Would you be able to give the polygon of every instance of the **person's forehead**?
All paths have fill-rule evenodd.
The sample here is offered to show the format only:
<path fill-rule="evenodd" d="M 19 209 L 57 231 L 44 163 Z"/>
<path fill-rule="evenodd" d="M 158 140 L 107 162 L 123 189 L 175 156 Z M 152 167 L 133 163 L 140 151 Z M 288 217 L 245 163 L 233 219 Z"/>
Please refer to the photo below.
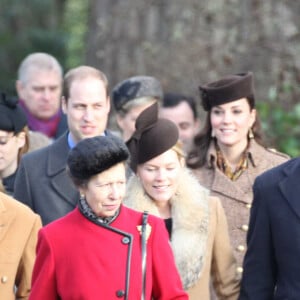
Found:
<path fill-rule="evenodd" d="M 10 135 L 8 134 L 12 134 L 15 132 L 11 131 L 7 131 L 0 129 L 0 137 L 6 137 Z"/>
<path fill-rule="evenodd" d="M 38 68 L 37 66 L 33 66 L 28 68 L 27 77 L 28 81 L 34 81 L 38 80 L 42 77 L 43 78 L 47 78 L 50 80 L 56 79 L 59 81 L 63 80 L 59 71 L 54 69 Z"/>
<path fill-rule="evenodd" d="M 83 78 L 74 78 L 70 84 L 70 94 L 75 88 L 75 90 L 86 91 L 102 90 L 106 90 L 106 88 L 104 82 L 98 78 L 92 77 L 85 77 Z"/>
<path fill-rule="evenodd" d="M 96 175 L 95 178 L 98 181 L 116 181 L 120 180 L 125 179 L 125 164 L 121 162 L 114 165 L 108 169 Z"/>
<path fill-rule="evenodd" d="M 181 101 L 178 105 L 170 107 L 161 107 L 160 110 L 160 116 L 172 120 L 172 118 L 178 118 L 182 119 L 189 118 L 187 119 L 193 118 L 193 112 L 190 106 L 184 101 L 182 103 Z"/>

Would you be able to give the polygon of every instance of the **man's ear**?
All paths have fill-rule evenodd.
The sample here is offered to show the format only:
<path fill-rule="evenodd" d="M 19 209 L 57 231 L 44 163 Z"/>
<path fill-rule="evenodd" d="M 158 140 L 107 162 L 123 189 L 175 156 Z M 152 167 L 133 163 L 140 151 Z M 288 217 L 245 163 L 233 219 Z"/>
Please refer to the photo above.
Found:
<path fill-rule="evenodd" d="M 23 85 L 21 81 L 19 80 L 17 80 L 15 86 L 17 93 L 19 98 L 22 99 L 23 97 Z"/>
<path fill-rule="evenodd" d="M 62 96 L 61 99 L 61 107 L 64 114 L 66 114 L 67 108 L 67 104 L 66 100 L 64 96 Z"/>

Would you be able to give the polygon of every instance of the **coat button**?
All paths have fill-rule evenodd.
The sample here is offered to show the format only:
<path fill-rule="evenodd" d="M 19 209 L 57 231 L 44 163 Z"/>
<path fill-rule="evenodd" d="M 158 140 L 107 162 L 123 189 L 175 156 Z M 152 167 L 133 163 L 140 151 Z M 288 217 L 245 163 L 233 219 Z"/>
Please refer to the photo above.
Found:
<path fill-rule="evenodd" d="M 123 237 L 122 242 L 124 244 L 129 244 L 130 243 L 130 239 L 127 237 Z"/>
<path fill-rule="evenodd" d="M 249 227 L 249 226 L 245 224 L 241 226 L 241 229 L 246 232 L 248 231 Z"/>
<path fill-rule="evenodd" d="M 238 244 L 237 249 L 239 252 L 244 252 L 245 250 L 245 246 L 241 245 L 239 245 Z"/>
<path fill-rule="evenodd" d="M 117 297 L 120 298 L 125 296 L 125 291 L 123 290 L 118 290 L 116 293 Z"/>
<path fill-rule="evenodd" d="M 6 276 L 2 276 L 1 279 L 1 283 L 6 283 L 8 281 L 8 277 Z"/>

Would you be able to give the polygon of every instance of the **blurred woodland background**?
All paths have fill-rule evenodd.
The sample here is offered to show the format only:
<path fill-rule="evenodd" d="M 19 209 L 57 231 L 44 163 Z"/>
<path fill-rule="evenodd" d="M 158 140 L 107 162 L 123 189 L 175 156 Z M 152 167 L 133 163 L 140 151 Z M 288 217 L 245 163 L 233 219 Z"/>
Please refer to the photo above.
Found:
<path fill-rule="evenodd" d="M 300 156 L 300 1 L 290 0 L 163 0 L 23 0 L 0 0 L 0 61 L 1 65 L 0 80 L 0 89 L 15 95 L 14 87 L 19 63 L 28 53 L 40 51 L 47 52 L 57 57 L 66 72 L 71 67 L 86 64 L 99 68 L 108 76 L 111 86 L 127 77 L 135 75 L 149 75 L 157 77 L 162 83 L 165 91 L 178 92 L 191 95 L 199 99 L 198 86 L 228 74 L 249 71 L 254 71 L 257 104 L 267 139 L 272 146 L 295 157 Z"/>

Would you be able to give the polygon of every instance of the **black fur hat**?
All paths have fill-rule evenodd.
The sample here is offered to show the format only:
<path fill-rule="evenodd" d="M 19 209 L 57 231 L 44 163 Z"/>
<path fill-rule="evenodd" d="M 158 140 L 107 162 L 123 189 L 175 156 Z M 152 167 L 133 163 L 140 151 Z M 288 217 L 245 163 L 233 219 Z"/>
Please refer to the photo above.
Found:
<path fill-rule="evenodd" d="M 115 136 L 112 135 L 108 136 L 100 136 L 89 138 L 84 139 L 77 144 L 69 153 L 67 160 L 67 165 L 71 176 L 78 180 L 86 180 L 97 174 L 102 172 L 119 163 L 127 160 L 129 156 L 128 150 L 124 142 L 119 138 Z"/>
<path fill-rule="evenodd" d="M 148 97 L 152 97 L 159 100 L 163 98 L 163 93 L 162 88 L 160 82 L 156 78 L 149 76 L 135 76 L 124 80 L 116 85 L 113 89 L 112 94 L 112 101 L 114 105 L 115 110 L 117 111 L 121 110 L 124 105 L 128 102 L 132 100 L 137 98 Z"/>
<path fill-rule="evenodd" d="M 0 130 L 11 132 L 13 132 L 16 134 L 23 130 L 23 129 L 27 124 L 27 119 L 25 114 L 21 108 L 17 105 L 18 101 L 17 99 L 9 98 L 8 99 L 4 93 L 0 93 Z"/>
<path fill-rule="evenodd" d="M 130 139 L 126 143 L 131 155 L 130 165 L 134 173 L 138 164 L 142 164 L 172 148 L 177 142 L 179 137 L 178 127 L 171 121 L 166 119 L 158 118 L 158 104 L 154 103 L 142 112 L 139 116 L 136 121 L 136 130 Z"/>
<path fill-rule="evenodd" d="M 249 72 L 247 73 L 241 73 L 227 76 L 217 81 L 199 87 L 200 95 L 202 99 L 202 106 L 205 111 L 210 111 L 212 107 L 234 101 L 242 98 L 246 98 L 251 97 L 254 99 L 253 72 Z"/>

